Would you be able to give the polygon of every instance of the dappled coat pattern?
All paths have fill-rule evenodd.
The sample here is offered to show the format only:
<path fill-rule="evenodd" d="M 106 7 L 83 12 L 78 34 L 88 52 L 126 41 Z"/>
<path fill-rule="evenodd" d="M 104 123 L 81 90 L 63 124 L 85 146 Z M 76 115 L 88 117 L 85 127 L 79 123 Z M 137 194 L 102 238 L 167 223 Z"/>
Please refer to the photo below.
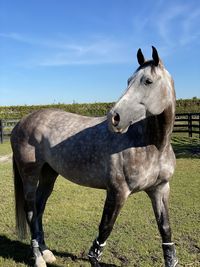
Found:
<path fill-rule="evenodd" d="M 151 199 L 161 236 L 165 263 L 165 267 L 173 267 L 177 265 L 177 261 L 174 244 L 171 239 L 168 211 L 169 181 L 174 171 L 175 165 L 175 157 L 170 142 L 175 114 L 175 95 L 173 81 L 170 75 L 163 65 L 156 50 L 153 46 L 152 60 L 146 61 L 140 49 L 137 54 L 139 66 L 135 73 L 128 79 L 128 85 L 126 91 L 109 112 L 107 117 L 99 117 L 95 118 L 77 115 L 54 109 L 39 110 L 23 118 L 13 130 L 11 138 L 15 183 L 16 215 L 17 227 L 22 238 L 26 232 L 26 221 L 30 227 L 32 248 L 35 259 L 35 266 L 43 267 L 56 260 L 53 254 L 45 245 L 42 218 L 46 202 L 52 191 L 56 179 L 59 174 L 77 184 L 94 188 L 105 189 L 107 193 L 103 214 L 99 227 L 99 232 L 90 249 L 88 255 L 92 266 L 100 266 L 99 259 L 119 212 L 129 195 L 142 190 L 146 192 Z"/>

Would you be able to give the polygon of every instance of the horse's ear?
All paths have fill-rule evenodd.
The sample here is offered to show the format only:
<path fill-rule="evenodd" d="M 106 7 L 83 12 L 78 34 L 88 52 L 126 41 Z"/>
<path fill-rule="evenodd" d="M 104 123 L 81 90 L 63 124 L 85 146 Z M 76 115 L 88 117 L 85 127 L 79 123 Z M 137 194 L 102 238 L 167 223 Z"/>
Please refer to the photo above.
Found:
<path fill-rule="evenodd" d="M 139 65 L 143 65 L 145 61 L 145 59 L 141 50 L 142 49 L 138 49 L 137 56 L 138 61 Z"/>
<path fill-rule="evenodd" d="M 152 56 L 155 66 L 158 66 L 160 60 L 158 54 L 157 50 L 153 45 L 152 47 Z"/>

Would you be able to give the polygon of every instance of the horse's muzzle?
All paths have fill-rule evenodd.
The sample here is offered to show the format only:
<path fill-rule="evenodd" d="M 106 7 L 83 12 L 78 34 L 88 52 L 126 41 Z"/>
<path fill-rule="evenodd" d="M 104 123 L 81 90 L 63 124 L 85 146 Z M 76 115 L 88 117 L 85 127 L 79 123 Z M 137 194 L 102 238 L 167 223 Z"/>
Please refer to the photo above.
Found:
<path fill-rule="evenodd" d="M 115 111 L 112 117 L 112 123 L 114 127 L 117 127 L 119 125 L 120 119 L 120 115 L 117 113 Z"/>
<path fill-rule="evenodd" d="M 129 126 L 123 127 L 120 122 L 122 121 L 121 120 L 119 113 L 116 112 L 111 110 L 108 115 L 107 118 L 108 116 L 108 121 L 109 129 L 113 132 L 122 134 L 123 133 L 127 132 L 128 129 L 131 123 L 129 124 L 127 125 Z"/>

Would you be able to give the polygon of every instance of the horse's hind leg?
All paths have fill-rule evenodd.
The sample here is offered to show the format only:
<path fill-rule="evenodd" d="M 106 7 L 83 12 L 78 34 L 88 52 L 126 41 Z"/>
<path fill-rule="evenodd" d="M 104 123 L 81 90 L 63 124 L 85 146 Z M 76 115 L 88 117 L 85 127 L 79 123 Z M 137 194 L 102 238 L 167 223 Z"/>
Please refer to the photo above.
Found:
<path fill-rule="evenodd" d="M 37 216 L 39 227 L 39 246 L 42 253 L 44 259 L 47 263 L 51 263 L 55 261 L 56 259 L 52 252 L 48 249 L 45 243 L 44 238 L 44 234 L 42 222 L 42 219 L 46 204 L 48 198 L 52 192 L 54 185 L 56 179 L 58 175 L 48 164 L 45 164 L 42 169 L 40 177 L 39 185 L 37 191 L 37 198 L 36 202 L 37 212 Z"/>
<path fill-rule="evenodd" d="M 175 246 L 171 239 L 171 230 L 169 220 L 168 209 L 169 189 L 169 183 L 164 183 L 149 191 L 147 193 L 151 199 L 158 227 L 162 240 L 162 244 L 165 262 L 165 267 L 173 267 L 177 266 L 178 262 L 178 260 L 176 256 Z"/>
<path fill-rule="evenodd" d="M 40 236 L 39 225 L 37 216 L 36 199 L 36 194 L 38 185 L 39 177 L 39 172 L 36 173 L 36 169 L 31 175 L 26 174 L 24 177 L 26 177 L 23 181 L 24 185 L 24 189 L 25 207 L 24 206 L 27 222 L 29 226 L 31 234 L 31 242 L 33 253 L 35 260 L 35 267 L 46 267 L 46 263 L 42 256 L 39 245 Z M 35 169 L 33 166 L 31 169 Z"/>
<path fill-rule="evenodd" d="M 107 197 L 105 203 L 102 217 L 101 222 L 99 226 L 99 233 L 98 237 L 94 240 L 92 247 L 90 249 L 88 256 L 93 267 L 94 266 L 99 266 L 98 263 L 107 239 L 109 236 L 113 228 L 114 224 L 121 209 L 124 203 L 128 196 L 125 191 L 123 192 L 122 188 L 120 192 L 116 190 L 108 190 L 107 193 Z"/>

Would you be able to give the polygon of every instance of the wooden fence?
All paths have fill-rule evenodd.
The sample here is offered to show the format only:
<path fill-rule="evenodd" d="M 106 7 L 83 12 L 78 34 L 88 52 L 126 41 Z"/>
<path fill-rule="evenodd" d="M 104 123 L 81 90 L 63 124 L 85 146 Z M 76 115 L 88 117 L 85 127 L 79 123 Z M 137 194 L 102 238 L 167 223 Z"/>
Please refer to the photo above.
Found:
<path fill-rule="evenodd" d="M 188 137 L 192 137 L 193 134 L 198 134 L 198 135 L 200 139 L 200 113 L 182 113 L 180 114 L 176 114 L 175 122 L 174 127 L 174 131 L 172 132 L 179 133 L 188 133 Z M 9 137 L 14 126 L 17 124 L 18 120 L 1 120 L 0 118 L 0 141 L 2 144 L 4 140 L 9 138 Z"/>
<path fill-rule="evenodd" d="M 192 137 L 193 134 L 198 134 L 200 139 L 200 113 L 179 113 L 181 114 L 176 114 L 174 128 L 173 132 L 184 133 L 188 133 L 188 136 L 191 137 Z"/>
<path fill-rule="evenodd" d="M 0 118 L 0 143 L 1 143 L 5 142 L 3 141 L 9 139 L 10 135 L 12 130 L 19 120 L 10 120 L 12 119 L 6 120 L 1 120 Z"/>

